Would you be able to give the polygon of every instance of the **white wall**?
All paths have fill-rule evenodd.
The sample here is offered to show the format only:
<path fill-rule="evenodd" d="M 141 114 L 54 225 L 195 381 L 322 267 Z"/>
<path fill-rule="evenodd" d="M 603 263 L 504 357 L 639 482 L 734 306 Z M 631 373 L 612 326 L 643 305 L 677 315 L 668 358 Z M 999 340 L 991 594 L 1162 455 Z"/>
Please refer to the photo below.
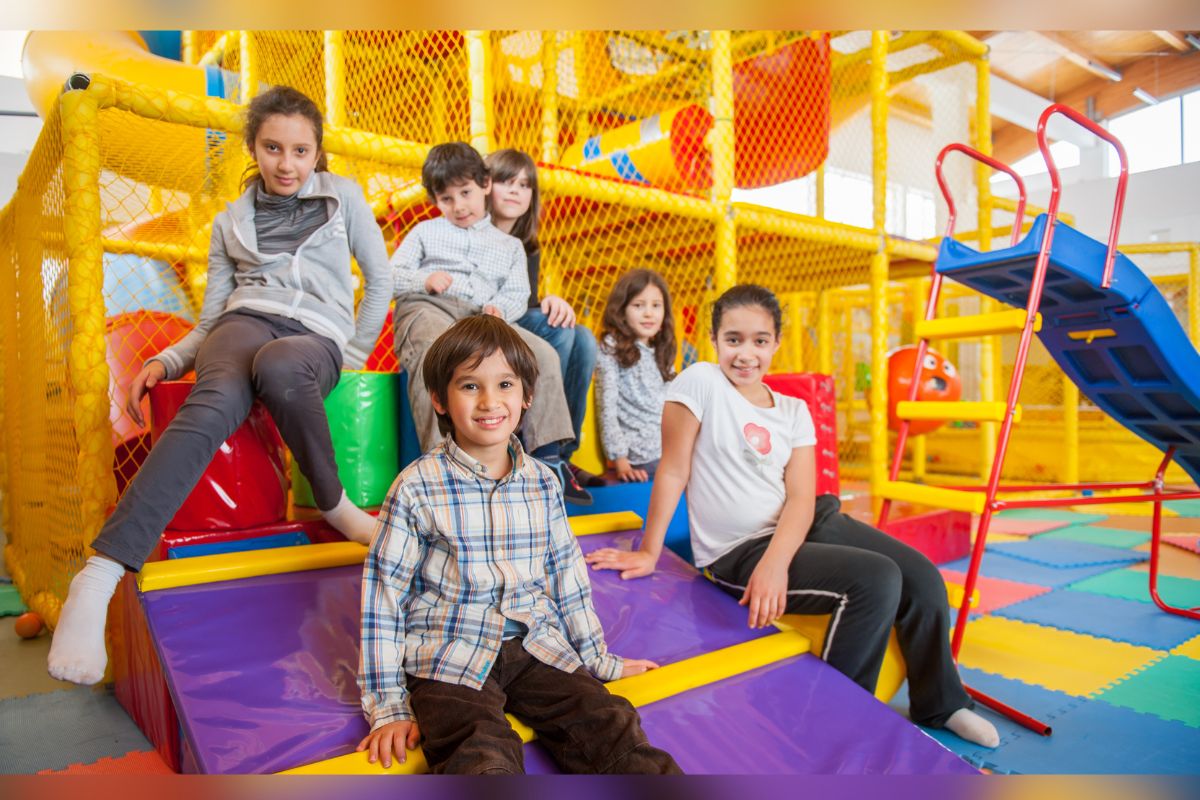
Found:
<path fill-rule="evenodd" d="M 10 116 L 0 114 L 0 208 L 7 203 L 15 191 L 18 178 L 35 143 L 42 124 L 38 117 Z M 0 75 L 0 111 L 33 111 L 33 106 L 29 100 L 22 79 Z"/>

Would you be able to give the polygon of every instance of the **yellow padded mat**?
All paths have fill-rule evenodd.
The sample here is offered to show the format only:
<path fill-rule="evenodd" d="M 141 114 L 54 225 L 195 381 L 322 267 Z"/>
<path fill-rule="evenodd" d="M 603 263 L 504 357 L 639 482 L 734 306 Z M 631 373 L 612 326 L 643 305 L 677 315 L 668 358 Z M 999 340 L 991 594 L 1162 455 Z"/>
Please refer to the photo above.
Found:
<path fill-rule="evenodd" d="M 1185 656 L 1196 660 L 1200 660 L 1200 634 L 1173 649 L 1171 654 Z"/>
<path fill-rule="evenodd" d="M 1163 651 L 994 616 L 984 616 L 968 624 L 960 654 L 960 664 L 969 667 L 1077 696 L 1089 696 L 1101 691 L 1166 656 Z"/>

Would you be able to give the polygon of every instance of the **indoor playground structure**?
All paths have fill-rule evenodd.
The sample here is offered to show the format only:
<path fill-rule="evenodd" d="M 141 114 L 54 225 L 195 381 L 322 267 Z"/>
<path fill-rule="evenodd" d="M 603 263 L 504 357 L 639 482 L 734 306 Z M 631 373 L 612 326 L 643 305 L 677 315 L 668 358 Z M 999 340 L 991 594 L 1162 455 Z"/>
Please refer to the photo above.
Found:
<path fill-rule="evenodd" d="M 7 565 L 26 605 L 52 626 L 88 544 L 191 385 L 164 381 L 149 396 L 143 428 L 124 412 L 130 382 L 145 358 L 186 334 L 198 317 L 213 215 L 236 195 L 246 161 L 239 106 L 270 84 L 294 85 L 324 107 L 330 168 L 362 184 L 390 248 L 435 211 L 426 201 L 418 170 L 431 144 L 464 139 L 483 152 L 513 146 L 535 155 L 543 197 L 541 293 L 565 296 L 594 330 L 613 281 L 631 266 L 656 268 L 671 285 L 681 365 L 714 356 L 707 325 L 713 299 L 739 281 L 766 284 L 784 301 L 784 337 L 769 384 L 807 401 L 817 427 L 817 491 L 843 494 L 846 509 L 920 548 L 943 569 L 957 622 L 952 646 L 974 696 L 1000 713 L 1001 747 L 993 753 L 914 726 L 886 704 L 903 701 L 903 664 L 893 641 L 874 698 L 819 660 L 827 619 L 787 616 L 776 629 L 747 629 L 744 610 L 690 565 L 686 508 L 679 506 L 657 574 L 638 582 L 591 572 L 597 609 L 613 652 L 659 661 L 663 668 L 608 685 L 639 707 L 647 733 L 690 773 L 969 773 L 977 771 L 1186 771 L 1200 742 L 1200 662 L 1199 583 L 1169 565 L 1200 547 L 1200 245 L 1117 245 L 1124 177 L 1107 245 L 1071 229 L 1044 138 L 1048 110 L 1038 133 L 1055 185 L 1044 214 L 1025 222 L 1026 201 L 992 197 L 988 166 L 1016 174 L 992 158 L 987 47 L 958 31 L 183 31 L 176 52 L 139 33 L 33 32 L 23 54 L 29 92 L 46 121 L 13 200 L 0 214 L 0 466 Z M 182 773 L 379 773 L 354 747 L 366 732 L 356 683 L 362 546 L 345 541 L 321 520 L 268 415 L 258 407 L 215 459 L 141 573 L 125 577 L 110 612 L 109 651 L 117 697 L 169 767 Z M 354 503 L 378 506 L 395 474 L 418 454 L 387 321 L 366 371 L 348 372 L 326 402 L 341 476 Z M 582 549 L 633 547 L 650 499 L 647 484 L 600 486 L 589 514 L 570 517 Z M 806 197 L 805 214 L 735 200 L 734 193 L 786 182 Z M 1188 260 L 1174 282 L 1148 278 L 1128 256 L 1172 252 Z M 856 180 L 871 199 L 861 218 L 838 216 L 826 188 Z M 1150 534 L 1103 527 L 1112 508 L 1151 509 Z M 915 235 L 901 208 L 935 207 L 946 236 Z M 591 419 L 575 462 L 598 473 L 606 467 Z M 530 773 L 555 771 L 529 730 L 516 719 Z M 392 773 L 422 771 L 419 755 Z"/>

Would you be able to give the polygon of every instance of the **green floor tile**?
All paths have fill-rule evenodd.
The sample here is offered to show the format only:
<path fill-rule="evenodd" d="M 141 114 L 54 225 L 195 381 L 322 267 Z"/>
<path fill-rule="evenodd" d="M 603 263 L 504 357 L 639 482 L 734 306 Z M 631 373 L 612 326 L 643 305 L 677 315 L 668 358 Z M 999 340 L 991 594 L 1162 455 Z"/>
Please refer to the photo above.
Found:
<path fill-rule="evenodd" d="M 1158 716 L 1163 719 L 1178 721 L 1195 728 L 1200 728 L 1200 662 L 1181 656 L 1168 656 L 1146 669 L 1098 695 L 1097 699 L 1115 705 Z"/>
<path fill-rule="evenodd" d="M 1174 511 L 1181 516 L 1188 517 L 1200 517 L 1200 499 L 1184 500 L 1172 501 L 1164 503 L 1164 507 Z"/>
<path fill-rule="evenodd" d="M 1149 541 L 1151 538 L 1150 534 L 1134 531 L 1081 525 L 1077 525 L 1037 535 L 1037 539 L 1068 540 L 1092 544 L 1123 548 L 1131 548 Z"/>
<path fill-rule="evenodd" d="M 1081 525 L 1105 520 L 1108 516 L 1101 514 L 1082 513 L 1049 508 L 1019 508 L 1005 510 L 997 512 L 996 516 L 1013 519 L 1029 519 L 1053 521 L 1064 521 Z"/>
<path fill-rule="evenodd" d="M 0 584 L 0 617 L 18 615 L 24 613 L 27 609 L 21 599 L 20 595 L 15 586 L 8 584 Z"/>
<path fill-rule="evenodd" d="M 1118 569 L 1076 582 L 1069 586 L 1070 590 L 1085 591 L 1124 599 L 1150 603 L 1148 573 L 1125 569 Z M 1158 579 L 1158 595 L 1168 604 L 1189 608 L 1200 606 L 1200 580 L 1160 575 Z M 1200 623 L 1197 623 L 1197 633 L 1200 633 Z"/>

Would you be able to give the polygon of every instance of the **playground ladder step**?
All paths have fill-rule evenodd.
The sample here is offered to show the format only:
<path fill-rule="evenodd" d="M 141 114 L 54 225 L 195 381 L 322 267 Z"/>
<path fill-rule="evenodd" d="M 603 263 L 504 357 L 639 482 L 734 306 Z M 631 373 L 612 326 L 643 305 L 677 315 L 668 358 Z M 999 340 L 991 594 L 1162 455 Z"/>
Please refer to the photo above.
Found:
<path fill-rule="evenodd" d="M 967 338 L 990 335 L 1021 332 L 1024 328 L 1027 318 L 1027 309 L 1011 309 L 1002 311 L 961 317 L 952 317 L 918 321 L 915 327 L 915 337 L 931 340 Z M 1041 331 L 1042 321 L 1040 312 L 1034 319 L 1034 332 Z"/>
<path fill-rule="evenodd" d="M 884 498 L 979 514 L 983 511 L 986 505 L 986 495 L 982 492 L 966 491 L 936 487 L 906 481 L 885 481 L 879 494 Z"/>
<path fill-rule="evenodd" d="M 896 414 L 900 419 L 913 420 L 936 420 L 985 421 L 1003 422 L 1007 408 L 1005 401 L 902 401 L 897 404 Z M 1022 414 L 1021 406 L 1017 405 L 1014 409 L 1013 422 L 1020 423 Z"/>

